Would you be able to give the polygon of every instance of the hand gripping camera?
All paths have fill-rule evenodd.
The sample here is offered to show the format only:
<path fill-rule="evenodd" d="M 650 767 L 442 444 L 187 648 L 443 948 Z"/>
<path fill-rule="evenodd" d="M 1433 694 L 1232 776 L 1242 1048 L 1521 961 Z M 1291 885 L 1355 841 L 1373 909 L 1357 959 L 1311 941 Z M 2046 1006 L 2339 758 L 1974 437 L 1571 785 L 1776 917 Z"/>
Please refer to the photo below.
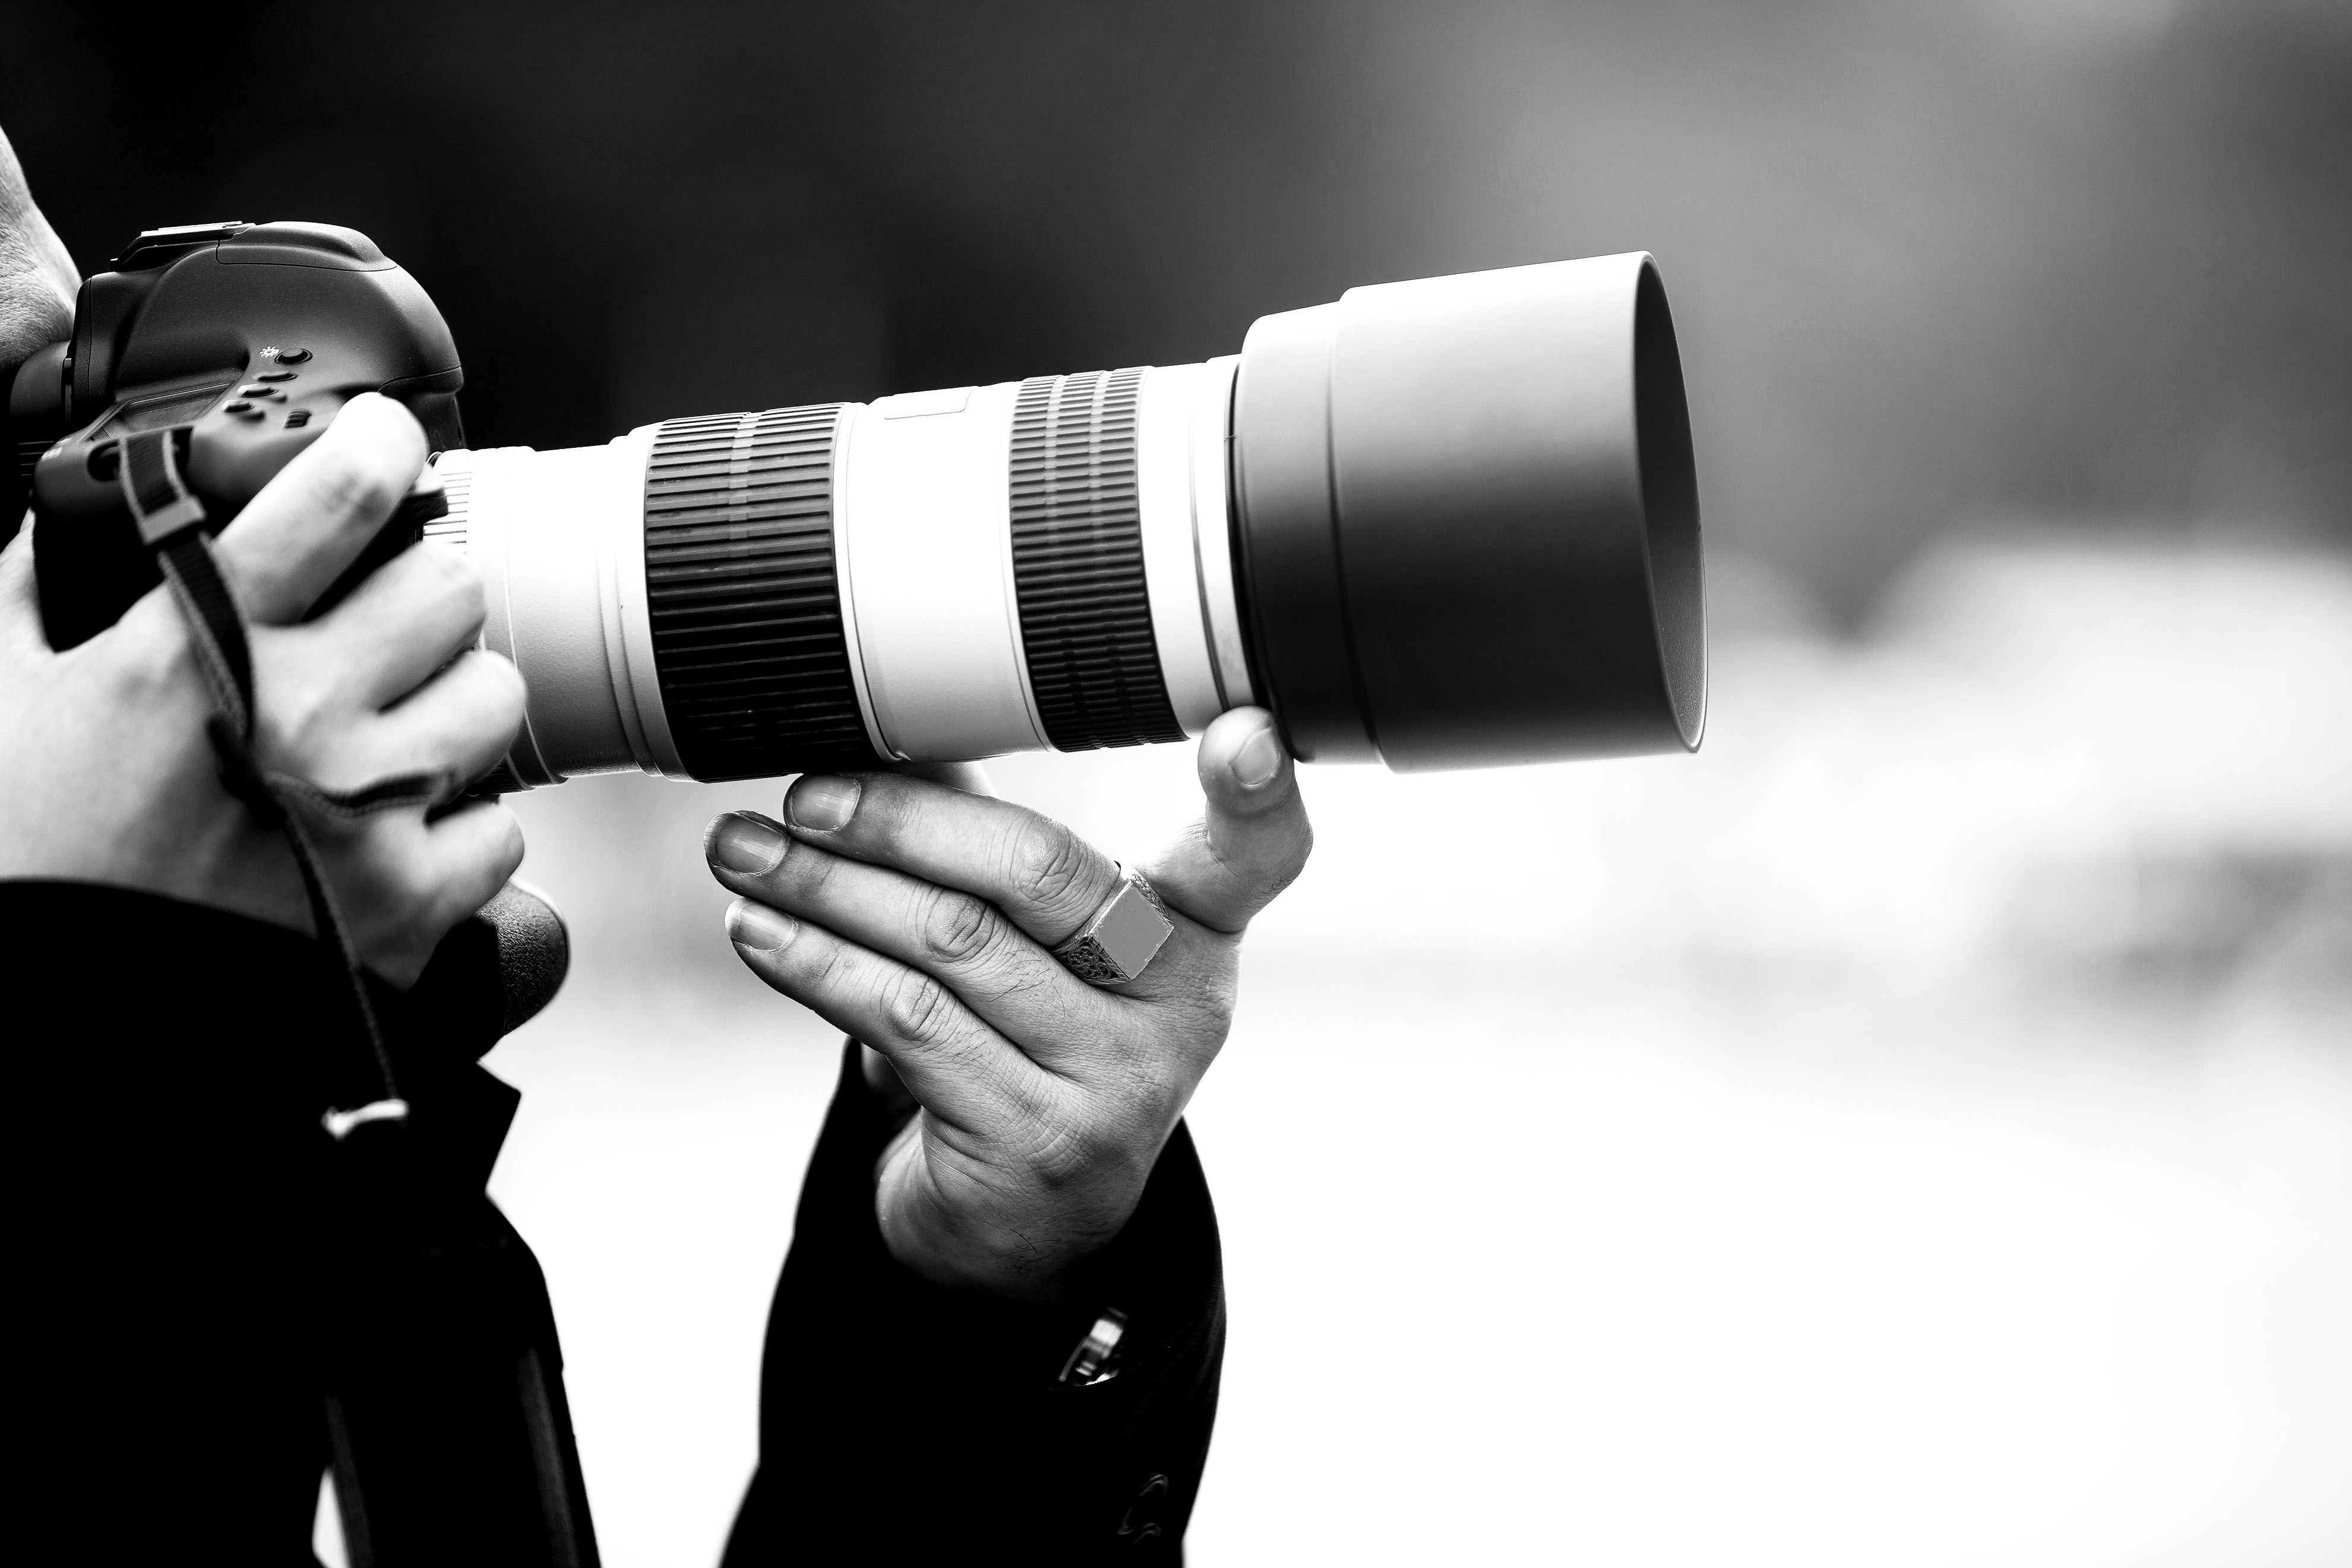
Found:
<path fill-rule="evenodd" d="M 354 230 L 284 221 L 152 230 L 83 288 L 72 339 L 36 353 L 15 379 L 9 429 L 31 494 L 45 618 L 58 647 L 101 630 L 156 580 L 116 479 L 125 437 L 168 429 L 191 489 L 216 528 L 362 390 L 404 400 L 425 426 L 447 512 L 432 521 L 407 508 L 356 572 L 424 536 L 475 556 L 488 584 L 487 646 L 514 659 L 530 690 L 525 726 L 490 785 L 511 789 L 624 768 L 704 781 L 1181 740 L 1234 705 L 1268 706 L 1296 758 L 1438 770 L 1696 747 L 1706 700 L 1697 490 L 1675 331 L 1660 278 L 1646 255 L 1623 255 L 1351 289 L 1335 303 L 1261 318 L 1236 356 L 660 422 L 592 448 L 466 450 L 455 399 L 464 377 L 452 335 L 418 283 Z"/>

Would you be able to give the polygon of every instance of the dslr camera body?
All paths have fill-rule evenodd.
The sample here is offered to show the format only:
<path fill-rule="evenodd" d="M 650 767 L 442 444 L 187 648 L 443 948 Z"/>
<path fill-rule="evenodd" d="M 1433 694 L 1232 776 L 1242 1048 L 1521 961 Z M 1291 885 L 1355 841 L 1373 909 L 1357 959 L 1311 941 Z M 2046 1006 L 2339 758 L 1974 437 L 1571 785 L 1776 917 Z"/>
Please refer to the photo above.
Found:
<path fill-rule="evenodd" d="M 14 468 L 40 521 L 34 533 L 44 617 L 52 647 L 70 647 L 106 628 L 161 578 L 127 506 L 119 478 L 122 437 L 168 429 L 187 484 L 215 531 L 226 524 L 358 394 L 379 390 L 408 405 L 436 449 L 465 444 L 456 398 L 464 378 L 450 331 L 422 287 L 362 235 L 347 228 L 290 221 L 257 226 L 233 222 L 149 230 L 81 289 L 72 338 L 35 352 L 16 375 L 7 412 Z M 425 504 L 408 504 L 320 603 L 321 608 L 415 538 Z"/>

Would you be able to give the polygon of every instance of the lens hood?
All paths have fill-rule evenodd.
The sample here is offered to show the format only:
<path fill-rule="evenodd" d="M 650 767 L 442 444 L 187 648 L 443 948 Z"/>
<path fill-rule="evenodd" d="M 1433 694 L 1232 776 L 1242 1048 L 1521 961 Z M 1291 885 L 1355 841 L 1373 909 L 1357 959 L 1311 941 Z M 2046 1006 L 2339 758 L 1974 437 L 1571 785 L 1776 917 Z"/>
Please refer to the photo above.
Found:
<path fill-rule="evenodd" d="M 1381 761 L 1400 772 L 1683 751 L 1699 743 L 1705 704 L 1704 602 L 1695 463 L 1674 327 L 1658 272 L 1647 254 L 1631 254 L 1354 289 L 1334 303 L 1260 319 L 1241 353 L 1233 415 L 1234 531 L 1255 675 L 1296 756 L 1311 761 Z"/>

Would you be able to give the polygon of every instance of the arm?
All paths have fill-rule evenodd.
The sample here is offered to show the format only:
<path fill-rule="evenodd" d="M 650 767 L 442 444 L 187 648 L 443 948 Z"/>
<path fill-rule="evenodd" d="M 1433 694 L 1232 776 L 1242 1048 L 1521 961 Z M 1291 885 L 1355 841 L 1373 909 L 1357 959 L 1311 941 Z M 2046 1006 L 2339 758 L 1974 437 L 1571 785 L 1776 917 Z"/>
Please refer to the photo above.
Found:
<path fill-rule="evenodd" d="M 283 839 L 256 828 L 220 784 L 203 728 L 210 705 L 177 610 L 161 588 L 101 634 L 68 651 L 48 647 L 38 609 L 28 534 L 0 551 L 0 977 L 8 990 L 7 1059 L 16 1113 L 6 1145 L 17 1303 L 31 1323 L 7 1384 L 26 1453 L 19 1536 L 64 1547 L 44 1557 L 168 1561 L 227 1552 L 257 1561 L 306 1561 L 324 1442 L 316 1368 L 323 1068 L 352 1016 L 340 968 L 307 934 L 308 909 Z M 466 653 L 479 617 L 479 588 L 461 564 L 412 551 L 324 617 L 300 615 L 377 531 L 424 458 L 415 421 L 386 399 L 362 398 L 217 537 L 223 566 L 251 620 L 260 746 L 268 766 L 339 785 L 413 770 L 467 776 L 509 743 L 520 686 L 502 662 Z M 494 806 L 434 818 L 416 806 L 320 834 L 330 876 L 370 966 L 393 981 L 414 982 L 446 931 L 500 885 L 520 854 L 513 818 Z M 0 370 L 64 331 L 73 273 L 0 142 Z M 417 1071 L 443 1121 L 503 1127 L 501 1092 L 467 1062 Z M 386 991 L 383 1012 L 395 1037 L 434 1002 L 430 977 L 405 999 Z"/>
<path fill-rule="evenodd" d="M 920 1542 L 940 1543 L 949 1558 L 1020 1542 L 1035 1562 L 1084 1560 L 1105 1548 L 1180 1539 L 1198 1487 L 1214 1413 L 1225 1326 L 1216 1223 L 1191 1138 L 1180 1123 L 1123 1233 L 1096 1261 L 1096 1295 L 1129 1315 L 1116 1376 L 1090 1386 L 1062 1385 L 1057 1374 L 1095 1317 L 1094 1309 L 1026 1312 L 930 1287 L 890 1258 L 876 1220 L 874 1168 L 906 1118 L 866 1083 L 853 1042 L 847 1045 L 834 1103 L 811 1163 L 769 1325 L 761 1403 L 761 1464 L 729 1543 L 727 1568 L 793 1561 L 819 1548 L 886 1563 Z"/>
<path fill-rule="evenodd" d="M 1221 718 L 1202 742 L 1202 819 L 1142 868 L 1167 904 L 1173 934 L 1140 976 L 1113 989 L 1085 985 L 1050 955 L 1118 887 L 1114 864 L 1062 827 L 1009 804 L 893 774 L 802 780 L 786 802 L 786 826 L 740 816 L 716 823 L 709 843 L 719 879 L 740 894 L 730 928 L 753 971 L 874 1047 L 852 1052 L 814 1162 L 770 1329 L 761 1469 L 739 1522 L 730 1564 L 774 1561 L 813 1540 L 936 1541 L 950 1552 L 1021 1546 L 1065 1561 L 1180 1538 L 1196 1490 L 1213 1411 L 1224 1321 L 1214 1219 L 1181 1112 L 1224 1040 L 1243 929 L 1303 865 L 1311 838 L 1290 767 L 1261 710 Z M 1129 1316 L 1117 1377 L 1086 1387 L 1059 1384 L 1063 1362 L 1100 1310 Z"/>

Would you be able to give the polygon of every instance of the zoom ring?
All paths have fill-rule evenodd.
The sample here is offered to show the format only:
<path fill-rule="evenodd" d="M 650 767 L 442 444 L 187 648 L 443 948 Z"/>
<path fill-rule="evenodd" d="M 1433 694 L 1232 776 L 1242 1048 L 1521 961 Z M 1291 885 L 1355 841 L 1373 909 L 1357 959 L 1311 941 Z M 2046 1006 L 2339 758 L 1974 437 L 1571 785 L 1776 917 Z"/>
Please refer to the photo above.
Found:
<path fill-rule="evenodd" d="M 686 771 L 704 781 L 774 775 L 798 770 L 879 767 L 861 719 L 845 645 L 833 546 L 833 449 L 839 404 L 667 421 L 659 428 L 647 463 L 645 504 L 646 572 L 651 633 L 665 711 Z"/>
<path fill-rule="evenodd" d="M 1137 426 L 1142 368 L 1032 378 L 1023 384 L 1015 408 L 1010 474 L 1012 549 L 1024 646 L 1034 700 L 1050 743 L 1064 751 L 1182 740 L 1160 668 L 1145 577 L 1138 494 Z"/>

